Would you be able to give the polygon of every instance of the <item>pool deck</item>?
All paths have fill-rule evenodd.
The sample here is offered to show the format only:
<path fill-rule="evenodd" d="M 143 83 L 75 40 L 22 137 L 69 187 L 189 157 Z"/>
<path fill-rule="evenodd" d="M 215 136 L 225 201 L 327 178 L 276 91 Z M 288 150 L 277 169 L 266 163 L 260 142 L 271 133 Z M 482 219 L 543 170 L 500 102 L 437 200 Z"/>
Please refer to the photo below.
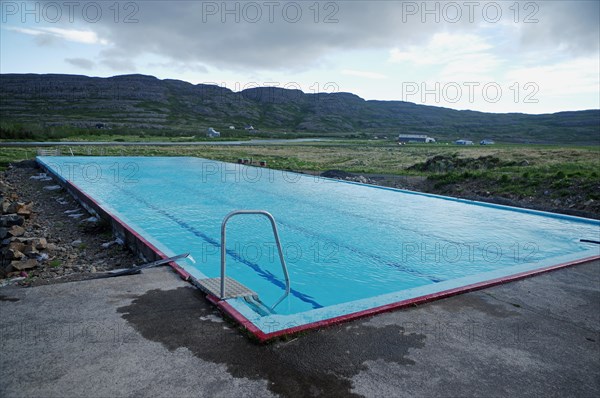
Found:
<path fill-rule="evenodd" d="M 262 345 L 252 342 L 230 323 L 224 321 L 204 296 L 168 268 L 152 269 L 139 275 L 27 288 L 0 287 L 0 397 L 55 396 L 236 396 L 243 397 L 288 396 L 404 396 L 408 397 L 451 396 L 598 396 L 600 390 L 600 260 L 514 282 L 464 294 L 410 308 L 382 314 L 303 334 L 291 340 Z"/>

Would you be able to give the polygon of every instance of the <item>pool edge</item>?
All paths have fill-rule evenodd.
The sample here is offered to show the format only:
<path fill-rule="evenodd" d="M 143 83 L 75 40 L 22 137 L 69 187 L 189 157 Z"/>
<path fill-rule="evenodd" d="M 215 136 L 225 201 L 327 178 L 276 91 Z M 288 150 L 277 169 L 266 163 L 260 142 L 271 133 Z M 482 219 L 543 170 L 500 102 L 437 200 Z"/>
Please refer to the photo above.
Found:
<path fill-rule="evenodd" d="M 137 254 L 141 254 L 151 261 L 159 260 L 168 258 L 168 256 L 155 246 L 143 237 L 126 223 L 103 207 L 94 199 L 81 190 L 76 184 L 56 174 L 42 161 L 36 158 L 36 163 L 44 170 L 55 178 L 59 184 L 85 208 L 89 211 L 91 210 L 102 218 L 110 222 L 113 232 L 121 233 L 124 236 L 126 245 Z M 185 281 L 189 281 L 191 275 L 176 263 L 172 261 L 167 264 Z"/>
<path fill-rule="evenodd" d="M 439 300 L 457 295 L 523 279 L 556 270 L 593 261 L 600 260 L 600 255 L 588 257 L 494 279 L 412 298 L 352 313 L 268 333 L 264 332 L 227 302 L 211 295 L 207 295 L 206 299 L 255 337 L 261 343 L 310 330 L 326 327 L 382 313 Z M 126 243 L 134 252 L 146 255 L 152 254 L 153 259 L 164 259 L 169 257 L 143 237 L 127 224 L 102 206 L 94 199 L 81 190 L 77 185 L 55 173 L 41 160 L 36 157 L 36 163 L 44 170 L 51 175 L 84 207 L 109 220 L 114 230 L 121 232 L 126 237 Z M 196 286 L 194 277 L 173 261 L 167 264 L 184 280 Z M 493 205 L 489 207 L 505 207 L 533 213 L 547 213 L 539 211 L 500 205 Z M 475 202 L 451 197 L 440 197 L 446 199 L 469 202 Z M 411 191 L 406 192 L 428 196 L 438 196 Z M 567 218 L 581 219 L 580 217 L 558 214 Z M 371 187 L 403 191 L 398 189 L 375 186 Z M 475 203 L 487 205 L 484 201 Z M 597 220 L 582 218 L 593 222 Z M 556 213 L 548 213 L 556 216 Z"/>
<path fill-rule="evenodd" d="M 265 333 L 227 302 L 214 297 L 208 299 L 253 335 L 262 343 L 278 338 L 295 334 L 323 327 L 327 327 L 346 322 L 395 310 L 426 303 L 482 289 L 516 281 L 572 266 L 600 260 L 600 255 L 596 255 L 534 270 L 527 271 L 512 275 L 442 291 L 400 301 L 361 311 L 335 317 L 269 333 Z"/>

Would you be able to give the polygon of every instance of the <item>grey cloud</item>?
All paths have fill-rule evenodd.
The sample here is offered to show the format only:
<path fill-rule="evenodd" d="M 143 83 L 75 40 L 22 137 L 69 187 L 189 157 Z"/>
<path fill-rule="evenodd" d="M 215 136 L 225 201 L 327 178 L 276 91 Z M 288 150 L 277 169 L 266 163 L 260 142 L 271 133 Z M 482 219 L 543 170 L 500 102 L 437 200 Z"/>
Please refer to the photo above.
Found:
<path fill-rule="evenodd" d="M 482 19 L 481 7 L 488 3 L 501 4 L 503 9 L 502 23 L 497 26 L 506 30 L 506 23 L 512 23 L 513 16 L 509 8 L 515 2 L 479 2 L 475 13 L 476 21 L 469 21 L 465 7 L 458 23 L 445 22 L 443 17 L 438 24 L 430 14 L 426 23 L 421 22 L 422 8 L 414 15 L 402 14 L 411 6 L 445 7 L 446 2 L 368 1 L 354 1 L 320 2 L 318 17 L 315 13 L 315 1 L 274 2 L 138 1 L 139 8 L 134 16 L 138 23 L 115 23 L 110 10 L 106 9 L 106 17 L 88 27 L 113 44 L 113 53 L 102 62 L 114 69 L 123 67 L 130 71 L 134 68 L 131 58 L 146 53 L 163 55 L 180 64 L 190 63 L 234 70 L 304 70 L 320 62 L 329 54 L 350 50 L 379 48 L 387 49 L 423 43 L 437 32 L 461 33 L 479 30 L 484 23 L 491 33 L 496 27 Z M 563 48 L 573 53 L 584 53 L 598 50 L 598 1 L 581 2 L 555 1 L 542 2 L 520 1 L 520 19 L 527 15 L 526 2 L 539 5 L 538 24 L 515 24 L 523 49 L 515 48 L 515 52 L 530 48 L 552 51 Z M 220 14 L 224 3 L 231 11 L 237 3 L 239 22 L 235 23 L 233 14 Z M 261 7 L 262 15 L 258 22 L 251 23 L 256 16 L 248 6 L 251 2 Z M 288 4 L 299 4 L 303 14 L 296 23 L 292 23 L 294 6 Z M 273 21 L 269 20 L 267 4 L 276 4 Z M 218 11 L 216 15 L 206 15 L 209 5 Z M 326 16 L 337 19 L 337 23 L 325 23 Z M 220 20 L 223 15 L 228 20 L 224 23 Z M 121 20 L 127 14 L 122 11 Z M 288 14 L 282 13 L 287 6 Z"/>
<path fill-rule="evenodd" d="M 240 6 L 239 23 L 234 20 L 234 15 L 225 14 L 226 22 L 221 22 L 221 15 L 203 15 L 207 2 L 141 2 L 139 12 L 136 17 L 140 22 L 133 24 L 117 24 L 105 21 L 101 26 L 101 35 L 122 49 L 126 49 L 129 56 L 146 52 L 157 53 L 182 62 L 197 62 L 221 68 L 236 69 L 303 69 L 309 67 L 331 52 L 352 49 L 380 47 L 390 48 L 401 42 L 411 43 L 429 37 L 432 31 L 441 28 L 435 24 L 423 24 L 415 17 L 412 22 L 402 23 L 399 2 L 321 2 L 318 17 L 312 8 L 315 2 L 276 2 L 282 6 L 275 8 L 273 22 L 269 21 L 268 9 L 264 6 L 262 18 L 257 23 L 251 23 L 252 15 L 243 12 L 244 8 Z M 291 22 L 293 8 L 288 8 L 288 14 L 282 13 L 286 4 L 301 4 L 302 15 L 296 23 Z M 324 22 L 328 16 L 339 21 L 331 23 Z M 214 2 L 220 9 L 222 2 Z M 339 5 L 327 7 L 327 3 Z M 227 6 L 233 8 L 232 1 Z"/>
<path fill-rule="evenodd" d="M 82 69 L 91 70 L 94 68 L 95 64 L 93 61 L 87 59 L 81 58 L 66 58 L 65 61 L 66 62 L 72 65 Z"/>
<path fill-rule="evenodd" d="M 539 10 L 535 17 L 540 22 L 525 24 L 521 38 L 522 45 L 526 48 L 557 48 L 575 55 L 599 52 L 600 40 L 600 2 L 593 0 L 591 1 L 548 1 L 538 2 Z M 528 13 L 534 10 L 529 8 Z"/>
<path fill-rule="evenodd" d="M 42 47 L 51 46 L 58 44 L 60 42 L 58 38 L 56 36 L 48 34 L 40 34 L 33 37 L 36 44 L 37 45 Z"/>
<path fill-rule="evenodd" d="M 104 65 L 117 72 L 124 73 L 129 73 L 136 72 L 137 68 L 132 60 L 127 58 L 118 56 L 112 57 L 109 55 L 101 58 L 100 64 Z"/>

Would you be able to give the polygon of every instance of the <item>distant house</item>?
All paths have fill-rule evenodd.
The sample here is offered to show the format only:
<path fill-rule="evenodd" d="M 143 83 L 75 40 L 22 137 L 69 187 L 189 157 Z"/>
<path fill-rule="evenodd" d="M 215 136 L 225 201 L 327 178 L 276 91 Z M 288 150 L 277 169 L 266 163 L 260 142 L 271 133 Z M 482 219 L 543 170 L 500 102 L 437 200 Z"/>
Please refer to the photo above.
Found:
<path fill-rule="evenodd" d="M 235 126 L 231 125 L 229 127 L 230 130 L 235 130 Z"/>
<path fill-rule="evenodd" d="M 251 125 L 247 125 L 243 128 L 246 130 L 252 131 L 256 129 Z"/>
<path fill-rule="evenodd" d="M 492 140 L 488 139 L 485 139 L 480 141 L 480 145 L 492 145 L 496 143 Z"/>
<path fill-rule="evenodd" d="M 220 132 L 219 132 L 213 129 L 215 128 L 209 127 L 207 130 L 206 136 L 209 138 L 216 138 L 221 136 Z"/>
<path fill-rule="evenodd" d="M 454 144 L 459 145 L 472 145 L 474 144 L 473 141 L 461 139 L 454 142 L 456 143 Z"/>
<path fill-rule="evenodd" d="M 400 134 L 398 137 L 398 141 L 401 143 L 433 143 L 437 141 L 433 138 L 426 135 L 406 134 Z"/>

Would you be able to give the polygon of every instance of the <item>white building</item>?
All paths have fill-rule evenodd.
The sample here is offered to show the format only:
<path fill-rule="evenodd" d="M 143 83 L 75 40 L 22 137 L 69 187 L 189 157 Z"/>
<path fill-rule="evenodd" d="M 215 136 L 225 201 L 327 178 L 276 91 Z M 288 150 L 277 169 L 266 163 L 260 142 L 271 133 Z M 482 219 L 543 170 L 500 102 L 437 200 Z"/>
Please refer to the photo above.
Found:
<path fill-rule="evenodd" d="M 473 145 L 473 141 L 461 139 L 461 140 L 454 141 L 456 145 Z"/>
<path fill-rule="evenodd" d="M 435 139 L 426 135 L 408 134 L 400 134 L 398 137 L 398 141 L 402 143 L 435 143 L 436 141 Z"/>
<path fill-rule="evenodd" d="M 221 134 L 213 128 L 211 127 L 210 126 L 207 130 L 206 136 L 209 138 L 215 138 L 220 137 Z"/>

